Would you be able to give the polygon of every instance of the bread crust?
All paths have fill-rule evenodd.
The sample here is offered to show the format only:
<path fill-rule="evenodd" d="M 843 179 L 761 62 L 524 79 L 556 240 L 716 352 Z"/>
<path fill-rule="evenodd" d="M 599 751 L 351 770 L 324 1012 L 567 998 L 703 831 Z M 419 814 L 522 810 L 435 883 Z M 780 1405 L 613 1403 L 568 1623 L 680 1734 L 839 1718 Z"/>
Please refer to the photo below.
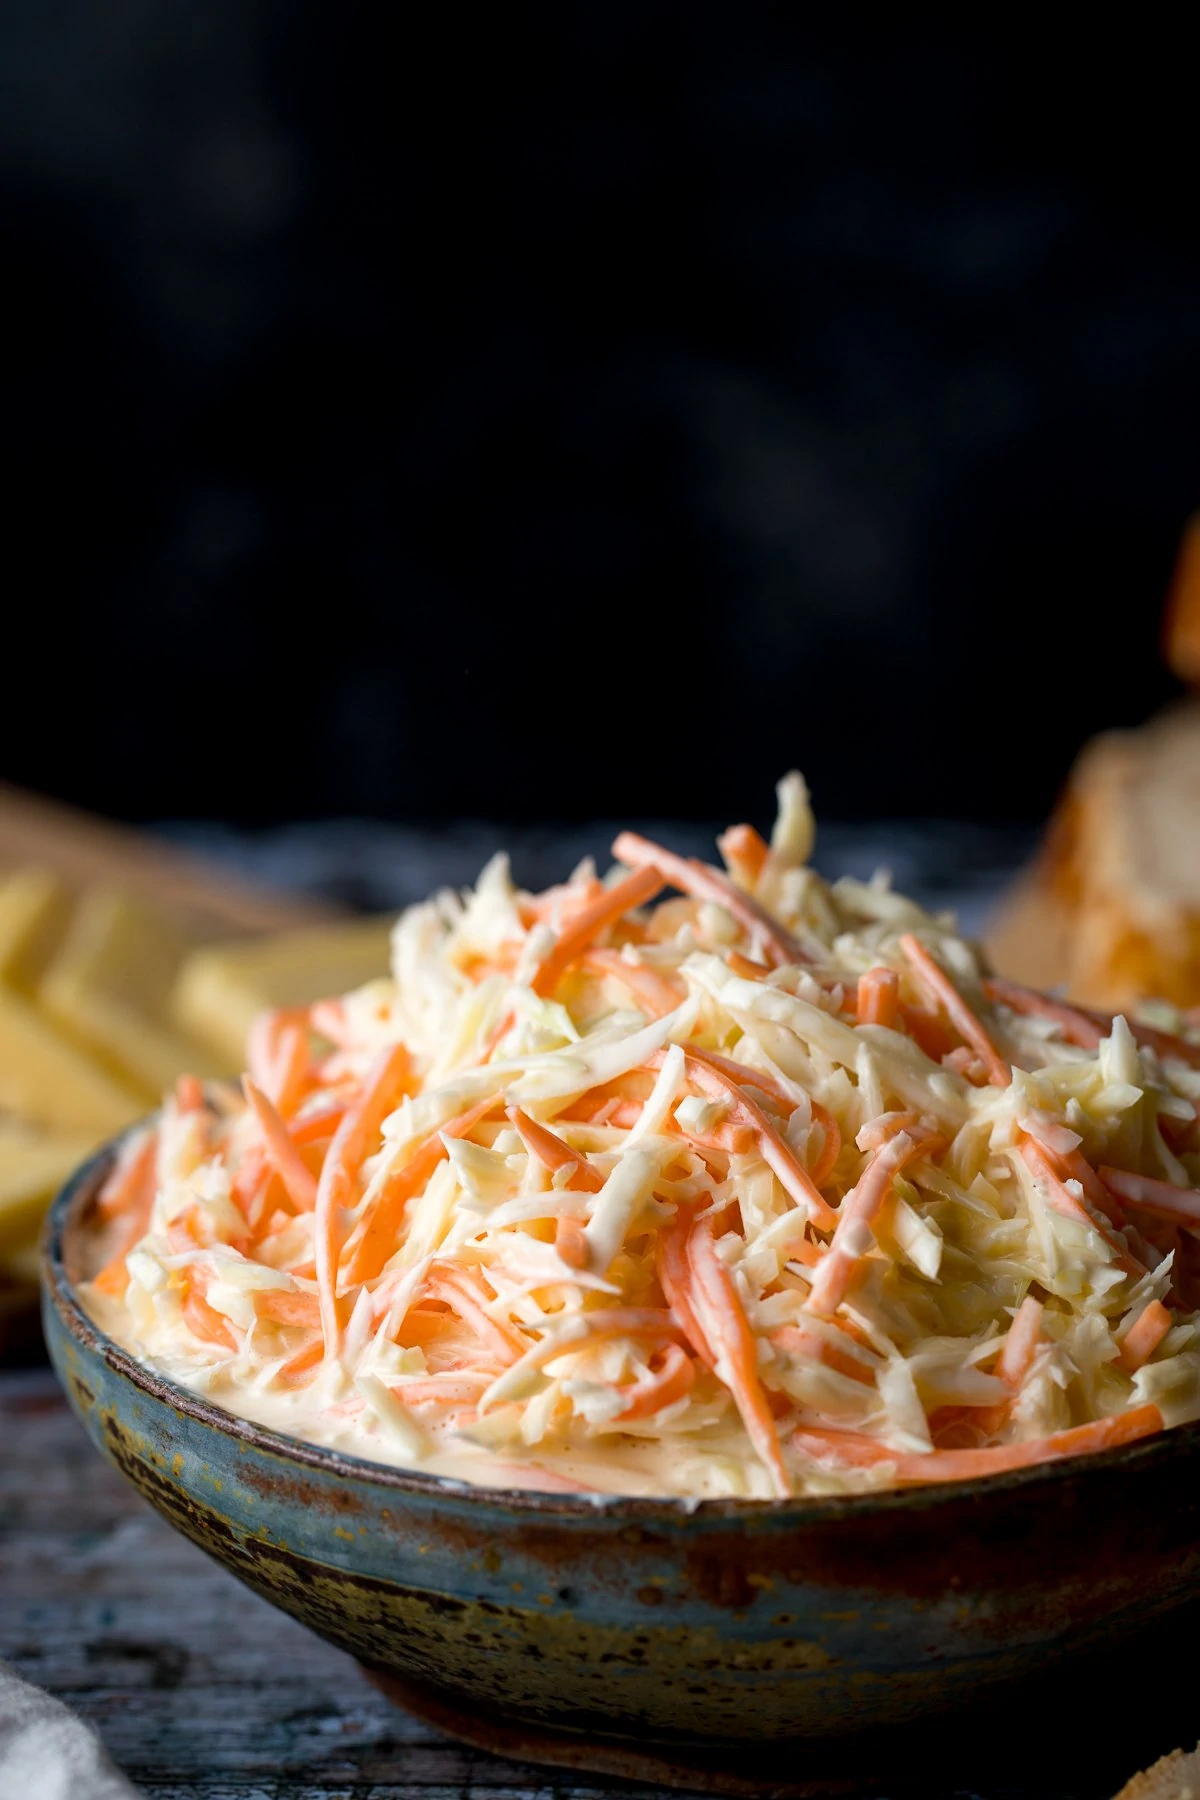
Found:
<path fill-rule="evenodd" d="M 1072 999 L 1115 1011 L 1157 996 L 1185 1008 L 1200 1005 L 1200 702 L 1190 702 L 1137 731 L 1104 733 L 1085 748 L 1072 772 L 1036 863 L 1013 893 L 988 935 L 988 949 L 1001 972 L 1039 986 L 1064 984 Z"/>
<path fill-rule="evenodd" d="M 1191 687 L 1200 687 L 1200 513 L 1190 520 L 1183 537 L 1169 590 L 1163 621 L 1163 653 L 1172 671 Z"/>
<path fill-rule="evenodd" d="M 1145 1770 L 1135 1774 L 1115 1796 L 1113 1800 L 1200 1800 L 1200 1747 L 1190 1753 L 1176 1749 Z"/>

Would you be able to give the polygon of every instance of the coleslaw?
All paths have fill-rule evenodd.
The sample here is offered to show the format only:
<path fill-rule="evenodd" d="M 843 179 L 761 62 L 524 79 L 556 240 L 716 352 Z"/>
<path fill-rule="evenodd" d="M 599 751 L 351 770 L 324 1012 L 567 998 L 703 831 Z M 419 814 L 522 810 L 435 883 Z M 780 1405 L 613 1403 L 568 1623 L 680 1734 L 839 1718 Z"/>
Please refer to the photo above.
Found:
<path fill-rule="evenodd" d="M 466 894 L 446 892 L 403 913 L 394 930 L 391 975 L 344 996 L 258 1020 L 242 1089 L 183 1080 L 152 1123 L 126 1139 L 97 1203 L 111 1242 L 85 1297 L 98 1322 L 140 1359 L 243 1417 L 377 1461 L 479 1484 L 592 1494 L 764 1499 L 963 1479 L 1114 1446 L 1199 1417 L 1200 1050 L 1176 1015 L 1111 1020 L 988 976 L 973 946 L 878 878 L 827 883 L 809 867 L 814 825 L 802 778 L 786 776 L 770 844 L 747 825 L 723 833 L 719 869 L 623 832 L 604 880 L 588 862 L 545 894 L 522 893 L 498 856 Z"/>

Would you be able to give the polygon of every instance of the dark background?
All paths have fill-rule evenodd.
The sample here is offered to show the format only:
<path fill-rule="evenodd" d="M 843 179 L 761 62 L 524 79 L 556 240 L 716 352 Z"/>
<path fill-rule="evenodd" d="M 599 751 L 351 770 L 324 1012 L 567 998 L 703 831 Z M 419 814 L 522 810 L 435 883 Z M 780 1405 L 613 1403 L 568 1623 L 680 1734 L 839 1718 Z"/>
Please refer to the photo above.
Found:
<path fill-rule="evenodd" d="M 826 816 L 1039 817 L 1088 732 L 1143 717 L 1173 690 L 1158 661 L 1157 619 L 1182 523 L 1197 499 L 1200 333 L 1194 66 L 1182 45 L 1136 20 L 1059 45 L 1030 27 L 818 31 L 793 8 L 599 4 L 454 10 L 242 0 L 202 7 L 139 0 L 9 0 L 0 11 L 0 189 L 6 223 L 7 553 L 11 659 L 0 716 L 0 773 L 115 814 L 263 821 L 359 812 L 397 819 L 764 816 L 779 771 L 804 766 Z"/>

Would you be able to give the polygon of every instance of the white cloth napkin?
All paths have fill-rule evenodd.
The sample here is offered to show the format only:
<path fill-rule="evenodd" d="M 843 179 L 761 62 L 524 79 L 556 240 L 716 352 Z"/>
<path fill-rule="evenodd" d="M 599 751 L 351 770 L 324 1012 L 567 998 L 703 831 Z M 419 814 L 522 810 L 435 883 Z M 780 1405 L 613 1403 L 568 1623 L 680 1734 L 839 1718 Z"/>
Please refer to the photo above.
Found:
<path fill-rule="evenodd" d="M 0 1800 L 136 1800 L 136 1792 L 115 1769 L 92 1732 L 61 1702 L 21 1681 L 7 1664 L 0 1662 Z"/>

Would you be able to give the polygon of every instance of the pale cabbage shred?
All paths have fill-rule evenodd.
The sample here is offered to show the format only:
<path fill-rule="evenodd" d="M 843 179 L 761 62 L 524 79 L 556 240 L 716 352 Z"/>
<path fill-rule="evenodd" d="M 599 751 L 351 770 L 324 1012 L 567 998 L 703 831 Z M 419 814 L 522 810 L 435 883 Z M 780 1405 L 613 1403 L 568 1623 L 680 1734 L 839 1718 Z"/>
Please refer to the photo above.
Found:
<path fill-rule="evenodd" d="M 779 820 L 754 895 L 820 961 L 821 981 L 794 964 L 758 980 L 730 971 L 728 952 L 753 948 L 729 912 L 711 901 L 669 898 L 642 916 L 649 940 L 619 952 L 629 962 L 678 979 L 685 998 L 658 1021 L 612 975 L 568 972 L 551 1001 L 523 983 L 554 938 L 554 918 L 596 871 L 579 868 L 545 921 L 526 928 L 505 857 L 490 862 L 472 893 L 444 893 L 403 913 L 393 932 L 393 974 L 346 997 L 341 1074 L 362 1073 L 382 1045 L 405 1044 L 421 1083 L 386 1121 L 359 1200 L 340 1220 L 345 1235 L 388 1171 L 403 1164 L 419 1139 L 495 1088 L 587 1155 L 605 1183 L 600 1193 L 576 1192 L 534 1158 L 502 1111 L 447 1146 L 448 1156 L 408 1207 L 395 1252 L 371 1290 L 348 1295 L 346 1341 L 305 1386 L 282 1387 L 276 1378 L 303 1335 L 257 1318 L 252 1294 L 263 1286 L 315 1294 L 316 1282 L 288 1272 L 312 1262 L 312 1214 L 272 1240 L 269 1265 L 229 1247 L 241 1224 L 229 1178 L 256 1137 L 252 1116 L 230 1098 L 219 1124 L 164 1106 L 151 1227 L 129 1257 L 125 1302 L 91 1301 L 103 1323 L 144 1360 L 241 1416 L 377 1461 L 490 1486 L 579 1486 L 600 1495 L 768 1498 L 774 1491 L 725 1385 L 702 1369 L 688 1395 L 648 1418 L 619 1422 L 620 1385 L 647 1377 L 650 1349 L 632 1337 L 571 1350 L 581 1312 L 601 1305 L 663 1305 L 654 1274 L 654 1232 L 687 1200 L 719 1212 L 736 1196 L 742 1225 L 716 1240 L 755 1337 L 759 1375 L 775 1403 L 793 1491 L 816 1496 L 890 1484 L 892 1465 L 842 1470 L 787 1444 L 794 1424 L 861 1432 L 904 1454 L 930 1450 L 929 1416 L 941 1407 L 990 1407 L 1008 1391 L 990 1370 L 1016 1309 L 1031 1290 L 1044 1301 L 1043 1340 L 1001 1438 L 1031 1439 L 1153 1400 L 1168 1426 L 1200 1416 L 1200 1315 L 1179 1313 L 1156 1357 L 1131 1378 L 1117 1362 L 1120 1335 L 1150 1298 L 1167 1298 L 1172 1258 L 1135 1239 L 1152 1272 L 1133 1284 L 1097 1231 L 1054 1212 L 1014 1149 L 1021 1128 L 1058 1150 L 1080 1145 L 1089 1159 L 1200 1186 L 1200 1158 L 1174 1159 L 1158 1131 L 1159 1116 L 1188 1117 L 1200 1075 L 1139 1049 L 1122 1018 L 1095 1053 L 1069 1046 L 1054 1026 L 986 1003 L 975 949 L 879 879 L 828 884 L 806 866 L 814 834 L 804 783 L 795 775 L 781 782 Z M 756 1152 L 704 1158 L 667 1127 L 673 1115 L 694 1130 L 720 1124 L 722 1104 L 690 1090 L 681 1053 L 668 1054 L 634 1126 L 573 1123 L 563 1117 L 583 1092 L 645 1064 L 655 1050 L 694 1043 L 776 1076 L 795 1101 L 783 1132 L 802 1162 L 811 1148 L 813 1100 L 836 1118 L 843 1149 L 824 1191 L 836 1206 L 867 1161 L 854 1140 L 881 1111 L 912 1108 L 938 1128 L 947 1146 L 898 1175 L 842 1309 L 875 1380 L 869 1385 L 819 1361 L 810 1340 L 844 1335 L 806 1312 L 809 1270 L 780 1256 L 795 1236 L 795 1204 Z M 897 940 L 914 931 L 969 998 L 1016 1069 L 1010 1088 L 979 1087 L 928 1058 L 906 1035 L 837 1017 L 842 991 L 875 964 L 897 969 L 907 998 L 921 1001 Z M 531 1345 L 551 1336 L 563 1344 L 558 1356 L 498 1377 L 466 1326 L 447 1339 L 459 1374 L 482 1363 L 482 1403 L 404 1402 L 405 1383 L 429 1374 L 423 1349 L 398 1343 L 433 1260 L 480 1269 L 496 1298 L 489 1309 Z M 193 1336 L 181 1312 L 181 1267 L 208 1265 L 207 1303 L 233 1326 L 236 1353 Z M 552 1240 L 560 1212 L 584 1223 L 592 1255 L 583 1274 L 559 1259 Z M 170 1222 L 195 1205 L 206 1219 L 211 1248 L 171 1250 Z M 772 1334 L 801 1323 L 810 1346 L 781 1348 Z M 513 974 L 478 970 L 517 945 Z M 484 1067 L 479 1058 L 507 1014 L 513 1021 Z M 621 925 L 598 941 L 621 944 Z"/>

